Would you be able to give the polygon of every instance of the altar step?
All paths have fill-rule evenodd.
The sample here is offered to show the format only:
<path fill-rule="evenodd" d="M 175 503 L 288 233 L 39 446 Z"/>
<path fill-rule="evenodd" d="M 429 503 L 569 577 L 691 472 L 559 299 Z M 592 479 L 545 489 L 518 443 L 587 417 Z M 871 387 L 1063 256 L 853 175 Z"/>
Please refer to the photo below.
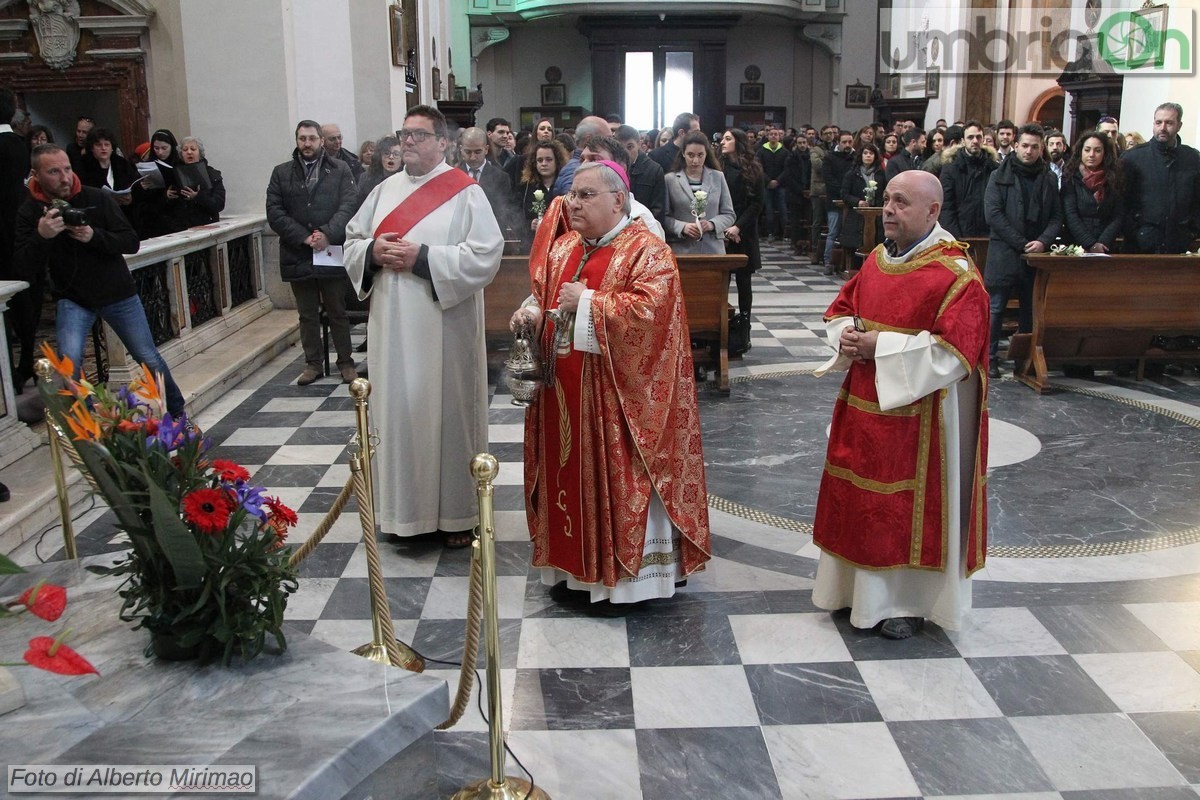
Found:
<path fill-rule="evenodd" d="M 191 357 L 172 372 L 186 399 L 189 412 L 194 415 L 221 399 L 226 393 L 298 341 L 298 320 L 295 310 L 270 311 Z M 33 548 L 42 531 L 59 522 L 59 510 L 44 424 L 40 422 L 33 426 L 43 442 L 40 447 L 0 471 L 0 480 L 10 488 L 12 499 L 0 505 L 0 550 L 22 564 L 32 564 L 40 560 Z M 89 507 L 87 489 L 77 471 L 68 466 L 66 470 L 73 516 L 77 516 Z M 40 551 L 42 559 L 62 546 L 61 530 L 48 533 Z M 18 400 L 24 418 L 29 418 L 30 406 L 38 403 L 35 389 L 28 386 Z M 40 409 L 32 415 L 40 418 Z"/>

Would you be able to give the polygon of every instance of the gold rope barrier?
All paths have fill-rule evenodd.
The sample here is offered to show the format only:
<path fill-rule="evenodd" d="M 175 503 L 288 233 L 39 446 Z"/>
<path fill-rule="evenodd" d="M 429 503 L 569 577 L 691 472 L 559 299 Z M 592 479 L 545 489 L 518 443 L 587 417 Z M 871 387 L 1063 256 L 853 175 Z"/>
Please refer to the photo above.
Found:
<path fill-rule="evenodd" d="M 304 561 L 329 532 L 332 526 L 340 516 L 353 490 L 355 479 L 353 473 L 335 499 L 333 505 L 313 532 L 298 549 L 293 552 L 289 559 L 289 566 L 294 568 Z"/>
<path fill-rule="evenodd" d="M 64 450 L 76 467 L 81 467 L 81 460 L 74 446 L 54 420 L 48 407 L 45 412 L 49 449 L 55 483 L 64 543 L 64 552 L 67 559 L 76 560 L 78 555 L 72 520 L 70 499 L 62 457 Z M 52 382 L 56 374 L 49 360 L 42 358 L 35 363 L 35 372 L 40 379 L 48 384 Z M 97 489 L 94 480 L 85 470 L 80 469 L 92 489 Z"/>
<path fill-rule="evenodd" d="M 450 715 L 447 720 L 437 726 L 437 730 L 445 730 L 454 726 L 462 717 L 469 705 L 474 684 L 475 668 L 478 652 L 483 593 L 482 584 L 482 571 L 480 563 L 481 549 L 477 538 L 472 544 L 472 553 L 469 582 L 468 604 L 463 657 L 461 663 L 458 687 Z"/>
<path fill-rule="evenodd" d="M 396 639 L 383 580 L 377 545 L 373 493 L 372 458 L 375 444 L 369 430 L 367 399 L 371 390 L 369 381 L 358 377 L 350 384 L 350 393 L 355 402 L 357 436 L 356 447 L 351 456 L 350 464 L 368 565 L 373 635 L 372 641 L 351 651 L 378 663 L 385 663 L 419 673 L 424 669 L 424 660 L 409 647 Z"/>
<path fill-rule="evenodd" d="M 500 648 L 496 577 L 495 532 L 493 505 L 494 481 L 499 469 L 497 459 L 488 453 L 475 455 L 471 463 L 471 471 L 476 480 L 480 517 L 478 548 L 479 546 L 484 603 L 489 725 L 489 741 L 491 753 L 491 776 L 466 786 L 454 795 L 453 800 L 549 800 L 549 796 L 542 790 L 523 780 L 505 776 L 505 753 L 502 700 L 500 684 Z"/>

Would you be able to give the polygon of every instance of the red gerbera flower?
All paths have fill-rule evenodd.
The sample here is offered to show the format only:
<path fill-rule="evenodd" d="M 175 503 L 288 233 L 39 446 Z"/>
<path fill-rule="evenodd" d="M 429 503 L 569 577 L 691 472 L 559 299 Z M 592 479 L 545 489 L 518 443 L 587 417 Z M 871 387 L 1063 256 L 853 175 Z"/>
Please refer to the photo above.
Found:
<path fill-rule="evenodd" d="M 287 527 L 295 526 L 298 522 L 298 517 L 296 513 L 277 498 L 268 497 L 264 502 L 268 509 L 273 520 L 279 520 Z"/>
<path fill-rule="evenodd" d="M 185 495 L 183 499 L 183 511 L 186 520 L 195 525 L 200 531 L 210 534 L 218 534 L 224 531 L 228 523 L 229 517 L 233 509 L 233 503 L 226 492 L 218 489 L 199 489 Z"/>
<path fill-rule="evenodd" d="M 27 610 L 46 621 L 55 621 L 61 616 L 65 608 L 67 600 L 66 591 L 63 587 L 50 584 L 40 584 L 25 591 L 18 600 L 19 604 L 26 606 Z"/>
<path fill-rule="evenodd" d="M 233 461 L 224 459 L 214 459 L 212 462 L 212 467 L 218 478 L 222 481 L 232 483 L 238 480 L 248 481 L 250 477 L 250 473 L 245 468 Z"/>
<path fill-rule="evenodd" d="M 33 666 L 57 674 L 66 675 L 99 674 L 95 667 L 71 648 L 65 645 L 60 641 L 48 636 L 40 636 L 30 640 L 28 649 L 24 655 L 24 661 Z"/>

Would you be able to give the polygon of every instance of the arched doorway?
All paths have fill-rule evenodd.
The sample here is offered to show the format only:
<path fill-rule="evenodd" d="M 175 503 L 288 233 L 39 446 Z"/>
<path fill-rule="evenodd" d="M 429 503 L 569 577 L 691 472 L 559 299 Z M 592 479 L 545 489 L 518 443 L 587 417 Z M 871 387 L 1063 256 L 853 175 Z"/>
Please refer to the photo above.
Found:
<path fill-rule="evenodd" d="M 1045 91 L 1036 98 L 1032 104 L 1027 118 L 1037 122 L 1047 129 L 1063 130 L 1065 114 L 1065 94 L 1061 87 L 1055 87 Z"/>

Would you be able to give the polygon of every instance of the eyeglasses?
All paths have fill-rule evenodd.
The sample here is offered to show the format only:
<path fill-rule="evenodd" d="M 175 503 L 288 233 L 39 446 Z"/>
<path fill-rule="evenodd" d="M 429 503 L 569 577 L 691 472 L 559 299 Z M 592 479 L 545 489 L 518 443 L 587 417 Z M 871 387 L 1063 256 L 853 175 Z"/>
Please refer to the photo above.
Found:
<path fill-rule="evenodd" d="M 600 191 L 582 190 L 584 191 L 569 190 L 565 195 L 568 202 L 576 202 L 574 201 L 587 202 L 601 194 L 612 193 L 616 193 L 616 190 L 606 190 Z"/>
<path fill-rule="evenodd" d="M 436 132 L 417 129 L 402 129 L 397 132 L 397 138 L 402 142 L 411 137 L 415 143 L 420 144 L 432 137 L 439 136 Z"/>
<path fill-rule="evenodd" d="M 394 160 L 402 158 L 403 154 L 399 151 L 390 151 L 383 154 L 382 158 L 386 159 L 390 159 Z"/>

